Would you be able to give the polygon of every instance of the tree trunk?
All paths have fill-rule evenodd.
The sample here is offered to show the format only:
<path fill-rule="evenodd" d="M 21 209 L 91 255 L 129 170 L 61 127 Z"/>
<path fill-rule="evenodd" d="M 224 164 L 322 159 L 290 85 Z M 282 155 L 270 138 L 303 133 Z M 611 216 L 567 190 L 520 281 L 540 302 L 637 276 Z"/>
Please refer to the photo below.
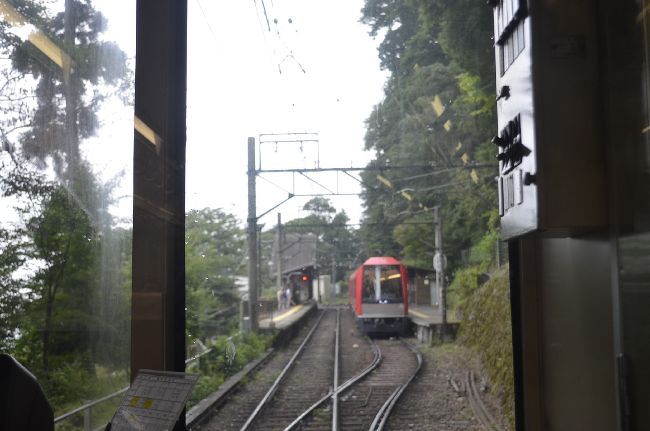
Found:
<path fill-rule="evenodd" d="M 79 142 L 77 122 L 77 99 L 75 90 L 76 82 L 74 75 L 74 65 L 70 59 L 70 64 L 64 65 L 63 71 L 63 77 L 64 91 L 66 107 L 65 111 L 66 133 L 66 148 L 68 167 L 68 176 L 74 186 L 78 177 L 79 163 Z M 64 41 L 65 49 L 71 60 L 74 55 L 76 31 L 76 20 L 74 12 L 75 0 L 65 0 L 64 23 Z"/>

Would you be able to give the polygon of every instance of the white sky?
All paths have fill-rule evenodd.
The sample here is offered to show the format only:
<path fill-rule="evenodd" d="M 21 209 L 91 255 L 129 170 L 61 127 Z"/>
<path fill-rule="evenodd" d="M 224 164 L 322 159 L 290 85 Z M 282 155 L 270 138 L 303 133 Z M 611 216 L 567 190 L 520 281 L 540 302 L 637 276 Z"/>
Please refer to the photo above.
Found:
<path fill-rule="evenodd" d="M 327 2 L 308 0 L 265 0 L 271 28 L 269 33 L 260 0 L 244 1 L 189 0 L 188 67 L 188 95 L 187 208 L 221 207 L 233 212 L 244 221 L 247 215 L 247 137 L 264 133 L 319 132 L 321 167 L 364 166 L 371 157 L 363 152 L 364 122 L 375 103 L 381 100 L 386 76 L 379 68 L 375 41 L 368 36 L 366 27 L 358 22 L 363 0 L 332 0 Z M 302 154 L 299 146 L 286 146 L 264 145 L 262 149 L 263 168 L 292 168 L 315 167 L 313 145 L 304 144 Z M 261 214 L 286 198 L 287 192 L 257 178 L 257 213 Z M 283 213 L 283 220 L 304 216 L 298 211 L 309 198 L 294 198 L 259 221 L 268 225 L 275 223 L 277 210 Z M 361 201 L 355 197 L 332 197 L 332 202 L 339 209 L 345 209 L 355 222 L 361 216 Z M 292 192 L 294 178 L 289 174 L 264 174 L 265 178 Z M 319 188 L 298 175 L 295 181 L 297 194 L 316 193 Z M 359 192 L 358 182 L 339 174 L 339 192 Z M 312 176 L 331 190 L 336 188 L 336 174 Z"/>

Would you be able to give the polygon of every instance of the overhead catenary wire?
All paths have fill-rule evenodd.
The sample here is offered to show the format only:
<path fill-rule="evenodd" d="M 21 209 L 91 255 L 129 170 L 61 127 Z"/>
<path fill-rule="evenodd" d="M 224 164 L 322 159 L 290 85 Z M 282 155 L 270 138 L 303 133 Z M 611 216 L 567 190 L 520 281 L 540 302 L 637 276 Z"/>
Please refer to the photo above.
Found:
<path fill-rule="evenodd" d="M 417 175 L 406 177 L 394 179 L 392 179 L 393 182 L 408 181 L 437 175 L 452 172 L 456 169 L 459 169 L 457 168 L 447 168 Z M 495 168 L 499 166 L 495 165 L 494 165 Z"/>
<path fill-rule="evenodd" d="M 339 194 L 338 193 L 333 191 L 325 186 L 319 182 L 313 179 L 304 173 L 300 172 L 298 173 L 315 184 L 321 187 L 333 195 Z"/>
<path fill-rule="evenodd" d="M 344 170 L 342 172 L 348 176 L 361 184 L 362 184 L 362 181 L 358 178 L 354 176 L 348 172 Z"/>
<path fill-rule="evenodd" d="M 275 34 L 278 40 L 284 48 L 286 52 L 286 54 L 283 58 L 278 64 L 279 73 L 282 74 L 282 64 L 289 59 L 293 60 L 304 74 L 307 74 L 307 72 L 300 61 L 296 57 L 293 52 L 293 50 L 286 42 L 280 33 L 279 22 L 276 17 L 273 21 L 275 30 Z M 293 24 L 292 17 L 288 19 L 289 24 Z M 269 30 L 270 33 L 270 27 Z"/>
<path fill-rule="evenodd" d="M 272 48 L 269 43 L 266 36 L 266 32 L 263 27 L 262 19 L 260 15 L 259 8 L 257 4 L 257 0 L 253 0 L 253 4 L 254 6 L 258 24 L 263 41 L 266 48 L 269 53 L 271 58 L 270 57 L 271 63 L 275 65 L 276 59 L 275 57 L 276 53 L 275 49 Z"/>
<path fill-rule="evenodd" d="M 356 167 L 352 166 L 348 167 L 329 167 L 307 168 L 266 169 L 260 169 L 256 171 L 259 173 L 287 173 L 294 172 L 299 173 L 338 171 L 371 171 L 394 170 L 430 169 L 437 167 L 433 164 L 418 164 L 416 165 L 370 165 L 363 167 Z M 486 168 L 493 169 L 498 168 L 498 164 L 468 164 L 466 165 L 452 165 L 446 166 L 442 169 L 471 169 Z"/>
<path fill-rule="evenodd" d="M 351 223 L 339 224 L 326 223 L 320 224 L 291 224 L 289 221 L 287 224 L 283 224 L 283 229 L 294 229 L 298 230 L 303 229 L 326 228 L 358 227 L 363 226 L 372 226 L 392 224 L 401 225 L 432 225 L 432 221 L 406 221 L 404 222 L 385 223 L 379 222 Z M 275 228 L 269 228 L 270 231 Z"/>
<path fill-rule="evenodd" d="M 287 193 L 291 194 L 292 192 L 279 185 L 272 181 L 258 174 L 257 176 L 264 181 L 274 186 Z"/>
<path fill-rule="evenodd" d="M 213 40 L 217 46 L 218 48 L 220 44 L 212 26 L 211 25 L 209 20 L 201 3 L 201 0 L 195 0 L 196 4 L 197 4 L 206 24 L 211 34 Z"/>
<path fill-rule="evenodd" d="M 264 0 L 260 0 L 262 6 L 263 12 L 269 32 L 271 31 L 270 24 L 267 12 L 265 2 L 264 4 Z"/>
<path fill-rule="evenodd" d="M 453 181 L 455 182 L 444 183 L 446 184 L 439 184 L 434 186 L 418 189 L 414 191 L 418 192 L 423 192 L 437 190 L 447 187 L 455 185 L 463 185 L 465 184 L 457 181 Z"/>

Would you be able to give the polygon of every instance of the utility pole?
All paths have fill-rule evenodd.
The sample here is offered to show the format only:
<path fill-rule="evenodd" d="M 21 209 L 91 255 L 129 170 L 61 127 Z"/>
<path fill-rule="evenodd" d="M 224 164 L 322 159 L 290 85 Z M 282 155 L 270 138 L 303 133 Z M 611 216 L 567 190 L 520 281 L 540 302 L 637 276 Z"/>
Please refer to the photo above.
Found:
<path fill-rule="evenodd" d="M 277 260 L 276 269 L 277 267 L 276 281 L 277 289 L 282 291 L 283 287 L 282 282 L 282 263 L 283 259 L 282 257 L 283 253 L 282 234 L 282 230 L 281 213 L 277 213 Z"/>
<path fill-rule="evenodd" d="M 262 251 L 262 230 L 265 224 L 259 224 L 259 222 L 256 226 L 257 230 L 257 277 L 258 297 L 262 296 L 262 289 L 263 285 L 262 280 L 262 262 L 263 258 Z"/>
<path fill-rule="evenodd" d="M 443 332 L 446 330 L 447 320 L 447 289 L 444 281 L 445 261 L 443 250 L 443 241 L 442 222 L 439 210 L 439 206 L 434 206 L 434 215 L 435 231 L 434 242 L 435 250 L 433 264 L 436 274 L 436 288 L 441 294 L 441 298 L 440 307 L 442 315 Z"/>
<path fill-rule="evenodd" d="M 251 331 L 257 332 L 258 328 L 257 290 L 258 272 L 257 226 L 256 207 L 256 187 L 255 138 L 249 136 L 248 141 L 248 169 L 247 173 L 248 177 L 248 247 L 249 251 L 248 272 L 248 308 Z"/>

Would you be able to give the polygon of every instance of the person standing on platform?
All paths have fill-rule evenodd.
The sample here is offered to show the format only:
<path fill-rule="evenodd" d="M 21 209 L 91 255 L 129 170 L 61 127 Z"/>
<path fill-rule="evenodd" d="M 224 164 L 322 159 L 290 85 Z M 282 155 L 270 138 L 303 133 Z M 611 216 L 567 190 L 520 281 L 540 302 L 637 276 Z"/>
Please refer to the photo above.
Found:
<path fill-rule="evenodd" d="M 286 303 L 286 308 L 290 308 L 293 303 L 292 297 L 291 286 L 287 287 L 285 295 L 286 295 L 286 299 L 285 297 Z"/>

